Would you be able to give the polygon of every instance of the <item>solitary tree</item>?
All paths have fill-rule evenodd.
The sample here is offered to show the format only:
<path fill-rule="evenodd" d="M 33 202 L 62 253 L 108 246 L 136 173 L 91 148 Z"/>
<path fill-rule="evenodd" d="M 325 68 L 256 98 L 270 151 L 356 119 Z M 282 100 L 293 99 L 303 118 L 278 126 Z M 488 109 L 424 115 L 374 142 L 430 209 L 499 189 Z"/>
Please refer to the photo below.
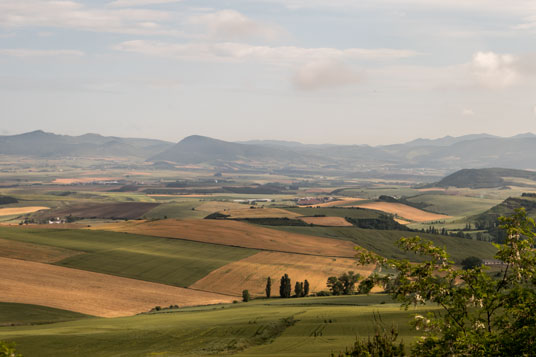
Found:
<path fill-rule="evenodd" d="M 535 221 L 531 218 L 527 217 L 524 209 L 518 209 L 512 216 L 499 218 L 503 224 L 499 227 L 506 232 L 505 244 L 496 245 L 498 251 L 494 257 L 505 264 L 498 278 L 489 274 L 486 267 L 480 265 L 464 270 L 457 269 L 445 251 L 418 237 L 399 239 L 399 245 L 404 249 L 428 258 L 422 263 L 411 263 L 406 260 L 387 259 L 359 249 L 358 256 L 361 264 L 377 263 L 396 272 L 386 278 L 397 281 L 392 286 L 391 295 L 401 301 L 404 307 L 429 303 L 435 304 L 441 308 L 440 312 L 430 313 L 425 316 L 417 315 L 413 322 L 416 329 L 423 331 L 423 336 L 414 343 L 412 353 L 418 356 L 524 356 L 534 355 L 536 348 L 536 278 Z"/>
<path fill-rule="evenodd" d="M 251 297 L 249 291 L 247 290 L 243 290 L 242 294 L 242 298 L 243 302 L 247 302 L 250 301 Z"/>
<path fill-rule="evenodd" d="M 270 298 L 271 294 L 271 279 L 269 276 L 267 279 L 265 291 L 266 291 L 266 297 L 269 298 Z"/>
<path fill-rule="evenodd" d="M 482 259 L 479 258 L 474 256 L 470 256 L 466 258 L 461 262 L 463 270 L 465 270 L 472 269 L 476 267 L 481 266 L 483 263 Z"/>

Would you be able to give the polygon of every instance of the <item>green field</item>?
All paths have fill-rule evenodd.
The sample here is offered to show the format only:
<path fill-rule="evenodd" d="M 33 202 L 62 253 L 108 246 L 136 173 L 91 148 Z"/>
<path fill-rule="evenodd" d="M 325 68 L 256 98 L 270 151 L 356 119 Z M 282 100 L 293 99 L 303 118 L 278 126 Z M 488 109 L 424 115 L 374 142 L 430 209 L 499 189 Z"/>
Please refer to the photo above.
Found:
<path fill-rule="evenodd" d="M 45 324 L 82 319 L 89 317 L 86 315 L 70 311 L 62 310 L 43 306 L 24 304 L 0 302 L 0 327 L 11 326 Z"/>
<path fill-rule="evenodd" d="M 414 339 L 416 332 L 408 325 L 412 312 L 422 313 L 423 309 L 402 311 L 398 304 L 381 303 L 387 296 L 372 297 L 361 296 L 290 299 L 293 303 L 279 305 L 280 299 L 262 300 L 205 308 L 182 309 L 177 312 L 139 315 L 131 317 L 110 319 L 95 318 L 45 325 L 0 328 L 0 339 L 15 341 L 21 353 L 27 356 L 149 356 L 175 356 L 190 355 L 201 356 L 229 354 L 243 356 L 329 356 L 331 352 L 338 352 L 353 344 L 357 336 L 368 336 L 374 332 L 374 326 L 371 322 L 373 313 L 379 313 L 387 326 L 394 324 L 399 327 L 401 337 L 407 344 Z M 379 304 L 374 304 L 374 300 L 380 300 Z M 303 299 L 301 304 L 295 303 Z"/>
<path fill-rule="evenodd" d="M 245 258 L 256 253 L 256 250 L 223 246 L 180 240 L 104 231 L 75 230 L 59 229 L 34 229 L 9 227 L 0 227 L 0 236 L 3 238 L 70 249 L 87 253 L 76 255 L 56 263 L 57 265 L 148 281 L 183 287 L 187 287 L 214 270 L 228 263 Z"/>
<path fill-rule="evenodd" d="M 484 198 L 438 194 L 425 194 L 407 198 L 407 200 L 414 203 L 420 203 L 426 205 L 425 208 L 428 211 L 459 217 L 473 215 L 483 212 L 501 202 L 501 200 Z"/>
<path fill-rule="evenodd" d="M 356 227 L 299 227 L 282 226 L 270 228 L 296 233 L 312 235 L 323 237 L 348 240 L 362 247 L 387 258 L 406 259 L 419 262 L 420 258 L 411 252 L 404 252 L 397 247 L 396 242 L 400 237 L 409 237 L 418 235 L 422 238 L 432 240 L 437 246 L 444 247 L 454 260 L 458 262 L 469 256 L 476 256 L 482 258 L 492 258 L 496 251 L 495 247 L 489 243 L 461 238 L 401 231 L 361 229 Z"/>
<path fill-rule="evenodd" d="M 182 219 L 186 219 L 203 218 L 209 214 L 207 212 L 197 211 L 191 209 L 200 205 L 200 200 L 188 200 L 183 202 L 176 202 L 164 203 L 147 212 L 144 216 L 148 219 L 152 219 L 155 218 L 164 219 L 165 217 L 169 218 Z"/>
<path fill-rule="evenodd" d="M 385 215 L 385 213 L 378 211 L 369 209 L 355 208 L 323 207 L 325 208 L 302 208 L 292 207 L 290 208 L 285 208 L 286 210 L 300 214 L 304 216 L 309 216 L 322 215 L 330 217 L 348 217 L 356 219 L 365 219 L 377 218 L 382 215 Z"/>

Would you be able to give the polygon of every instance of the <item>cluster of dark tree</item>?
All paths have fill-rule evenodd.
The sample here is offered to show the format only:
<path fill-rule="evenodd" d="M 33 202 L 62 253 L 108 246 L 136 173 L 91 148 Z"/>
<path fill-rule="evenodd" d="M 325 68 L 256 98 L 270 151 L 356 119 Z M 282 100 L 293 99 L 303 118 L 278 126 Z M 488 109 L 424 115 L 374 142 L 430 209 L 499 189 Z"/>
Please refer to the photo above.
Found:
<path fill-rule="evenodd" d="M 154 312 L 167 311 L 179 309 L 179 306 L 177 305 L 170 305 L 167 307 L 156 306 L 149 311 L 150 312 Z"/>
<path fill-rule="evenodd" d="M 327 281 L 327 286 L 330 291 L 332 295 L 350 295 L 355 293 L 355 287 L 357 283 L 360 279 L 360 275 L 353 272 L 353 271 L 349 271 L 344 273 L 337 277 L 335 276 L 329 277 Z M 368 278 L 361 281 L 358 287 L 358 292 L 362 294 L 368 294 L 374 286 L 374 281 Z"/>
<path fill-rule="evenodd" d="M 281 278 L 280 283 L 279 294 L 281 298 L 290 298 L 292 295 L 292 289 L 291 280 L 288 275 L 289 274 L 284 274 Z M 294 288 L 294 297 L 305 297 L 309 295 L 310 286 L 308 281 L 304 280 L 303 282 L 296 281 Z M 271 297 L 271 292 L 272 282 L 269 276 L 267 279 L 265 291 L 266 293 L 266 297 L 269 298 Z"/>
<path fill-rule="evenodd" d="M 396 230 L 407 231 L 411 230 L 408 227 L 397 222 L 389 215 L 381 215 L 376 218 L 359 218 L 345 217 L 346 221 L 357 227 L 365 229 L 392 230 Z"/>

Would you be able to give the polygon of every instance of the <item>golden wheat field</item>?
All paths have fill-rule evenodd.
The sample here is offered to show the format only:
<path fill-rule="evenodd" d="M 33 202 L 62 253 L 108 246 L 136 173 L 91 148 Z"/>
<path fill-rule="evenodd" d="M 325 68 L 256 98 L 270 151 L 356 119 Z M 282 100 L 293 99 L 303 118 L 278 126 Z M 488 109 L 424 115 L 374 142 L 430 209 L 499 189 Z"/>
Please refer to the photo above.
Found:
<path fill-rule="evenodd" d="M 232 302 L 235 297 L 193 290 L 137 280 L 34 262 L 5 258 L 0 258 L 0 287 L 3 302 L 9 302 L 47 306 L 96 316 L 109 317 L 127 316 L 147 311 L 156 306 L 167 306 L 176 304 L 183 306 L 203 305 Z"/>
<path fill-rule="evenodd" d="M 352 226 L 352 224 L 348 222 L 345 218 L 341 217 L 301 217 L 300 219 L 306 223 L 315 225 L 324 226 Z"/>
<path fill-rule="evenodd" d="M 450 218 L 450 216 L 428 212 L 409 206 L 400 203 L 382 202 L 372 202 L 359 205 L 357 207 L 379 210 L 388 213 L 397 215 L 403 218 L 411 221 L 420 222 L 424 222 L 445 219 Z"/>
<path fill-rule="evenodd" d="M 314 292 L 328 289 L 326 285 L 327 277 L 336 276 L 348 271 L 353 271 L 365 278 L 375 270 L 375 265 L 363 266 L 358 266 L 355 259 L 341 258 L 333 258 L 272 252 L 261 252 L 242 260 L 230 263 L 217 269 L 191 286 L 193 288 L 212 291 L 224 294 L 240 294 L 244 289 L 248 289 L 251 294 L 256 296 L 265 295 L 264 291 L 267 277 L 270 276 L 272 280 L 272 294 L 277 297 L 279 289 L 279 280 L 283 274 L 287 273 L 292 280 L 292 288 L 296 281 L 303 281 L 307 279 L 310 284 L 310 291 Z"/>

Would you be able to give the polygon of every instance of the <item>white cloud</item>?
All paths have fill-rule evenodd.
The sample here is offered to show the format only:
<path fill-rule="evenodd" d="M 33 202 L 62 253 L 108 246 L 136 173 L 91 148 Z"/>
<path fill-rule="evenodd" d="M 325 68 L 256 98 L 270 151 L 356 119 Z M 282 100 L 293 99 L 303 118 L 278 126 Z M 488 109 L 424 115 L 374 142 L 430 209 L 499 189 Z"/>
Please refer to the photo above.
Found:
<path fill-rule="evenodd" d="M 262 23 L 251 19 L 237 11 L 233 10 L 223 10 L 217 12 L 194 16 L 190 18 L 189 23 L 196 25 L 200 25 L 204 27 L 210 37 L 216 39 L 235 40 L 256 37 L 271 41 L 281 37 L 284 31 L 277 26 Z"/>
<path fill-rule="evenodd" d="M 417 55 L 416 51 L 389 49 L 371 49 L 351 48 L 342 50 L 334 48 L 308 48 L 289 46 L 272 47 L 268 46 L 257 46 L 241 43 L 228 42 L 220 43 L 174 43 L 139 40 L 123 42 L 115 46 L 116 50 L 160 57 L 191 60 L 230 62 L 237 62 L 249 60 L 281 65 L 295 63 L 311 62 L 325 60 L 339 61 L 346 60 L 390 60 L 411 57 Z"/>
<path fill-rule="evenodd" d="M 461 114 L 466 117 L 470 117 L 475 115 L 475 113 L 472 109 L 466 108 L 464 109 L 463 109 Z"/>
<path fill-rule="evenodd" d="M 309 62 L 298 69 L 292 78 L 292 82 L 295 87 L 302 90 L 313 90 L 346 86 L 360 82 L 362 78 L 353 70 L 348 66 L 340 62 L 328 61 Z"/>
<path fill-rule="evenodd" d="M 65 28 L 89 31 L 147 35 L 183 35 L 178 31 L 166 28 L 158 23 L 170 20 L 170 14 L 166 12 L 147 9 L 116 9 L 90 8 L 80 3 L 73 1 L 49 1 L 27 0 L 6 0 L 0 2 L 0 26 L 11 28 L 22 27 L 42 27 Z"/>
<path fill-rule="evenodd" d="M 117 0 L 110 2 L 108 5 L 112 7 L 134 7 L 139 6 L 156 5 L 161 4 L 176 3 L 181 1 L 183 0 Z"/>
<path fill-rule="evenodd" d="M 478 82 L 485 87 L 494 88 L 502 88 L 509 87 L 518 83 L 521 78 L 518 68 L 519 62 L 519 57 L 509 54 L 499 54 L 492 52 L 477 52 L 473 57 L 471 64 L 473 70 L 473 74 Z"/>
<path fill-rule="evenodd" d="M 77 57 L 84 56 L 84 52 L 76 50 L 44 50 L 26 49 L 22 49 L 0 49 L 0 55 L 12 56 L 17 57 L 56 57 L 73 56 Z"/>

